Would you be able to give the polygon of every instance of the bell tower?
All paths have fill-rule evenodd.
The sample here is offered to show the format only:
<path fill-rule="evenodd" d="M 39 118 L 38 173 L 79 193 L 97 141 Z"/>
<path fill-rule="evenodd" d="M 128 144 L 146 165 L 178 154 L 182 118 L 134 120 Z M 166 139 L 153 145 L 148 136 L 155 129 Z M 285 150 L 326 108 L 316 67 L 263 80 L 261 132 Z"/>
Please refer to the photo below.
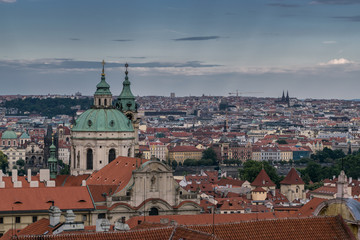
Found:
<path fill-rule="evenodd" d="M 140 118 L 138 118 L 138 105 L 135 100 L 135 96 L 132 94 L 130 86 L 131 84 L 129 80 L 128 73 L 128 68 L 129 66 L 126 62 L 125 67 L 126 68 L 125 75 L 125 79 L 123 82 L 123 88 L 121 93 L 117 99 L 116 104 L 116 108 L 122 112 L 132 123 L 133 127 L 135 131 L 135 155 L 140 152 L 139 151 L 138 138 L 138 134 Z"/>

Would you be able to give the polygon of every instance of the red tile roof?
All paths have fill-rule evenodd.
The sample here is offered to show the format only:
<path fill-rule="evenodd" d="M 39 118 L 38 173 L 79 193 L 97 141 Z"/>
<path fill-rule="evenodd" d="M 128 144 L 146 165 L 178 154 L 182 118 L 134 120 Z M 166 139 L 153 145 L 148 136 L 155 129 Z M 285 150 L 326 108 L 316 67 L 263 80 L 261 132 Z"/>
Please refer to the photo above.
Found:
<path fill-rule="evenodd" d="M 0 205 L 0 211 L 12 211 L 12 207 L 14 211 L 47 211 L 52 204 L 51 200 L 54 201 L 54 204 L 61 209 L 93 209 L 94 207 L 89 193 L 86 187 L 45 187 L 43 188 L 22 188 L 4 189 L 0 189 L 0 194 L 1 198 Z"/>
<path fill-rule="evenodd" d="M 301 184 L 303 185 L 305 184 L 294 168 L 291 168 L 291 169 L 287 175 L 280 183 L 280 184 L 291 185 L 297 185 Z"/>
<path fill-rule="evenodd" d="M 137 167 L 140 167 L 141 163 L 147 162 L 149 160 L 136 158 L 126 157 L 122 157 L 120 156 L 104 167 L 98 171 L 93 173 L 87 180 L 87 185 L 118 185 L 116 192 L 121 190 L 127 185 L 130 180 L 132 176 L 132 171 L 136 170 Z"/>
<path fill-rule="evenodd" d="M 216 225 L 213 227 L 212 225 L 200 226 L 202 225 L 188 226 L 191 228 L 198 230 L 198 231 L 212 233 L 214 229 L 214 234 L 221 239 L 261 240 L 265 239 L 288 240 L 290 239 L 295 240 L 299 239 L 316 240 L 341 239 L 344 240 L 349 239 L 354 240 L 356 239 L 341 217 L 337 216 L 335 217 L 315 217 L 309 218 L 287 219 L 264 220 L 235 223 L 229 223 Z"/>
<path fill-rule="evenodd" d="M 271 187 L 276 186 L 271 180 L 270 178 L 264 169 L 262 169 L 259 173 L 257 177 L 255 179 L 251 184 L 251 186 L 254 186 L 259 187 L 257 186 L 264 187 Z"/>

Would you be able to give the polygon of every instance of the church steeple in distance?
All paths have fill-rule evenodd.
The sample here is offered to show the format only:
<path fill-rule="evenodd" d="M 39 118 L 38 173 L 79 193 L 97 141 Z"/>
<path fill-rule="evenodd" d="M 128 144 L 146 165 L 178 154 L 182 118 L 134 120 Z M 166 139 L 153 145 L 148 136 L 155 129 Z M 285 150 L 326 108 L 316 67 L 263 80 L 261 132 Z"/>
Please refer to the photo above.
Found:
<path fill-rule="evenodd" d="M 283 92 L 281 100 L 283 102 L 285 102 L 285 94 L 283 89 Z"/>

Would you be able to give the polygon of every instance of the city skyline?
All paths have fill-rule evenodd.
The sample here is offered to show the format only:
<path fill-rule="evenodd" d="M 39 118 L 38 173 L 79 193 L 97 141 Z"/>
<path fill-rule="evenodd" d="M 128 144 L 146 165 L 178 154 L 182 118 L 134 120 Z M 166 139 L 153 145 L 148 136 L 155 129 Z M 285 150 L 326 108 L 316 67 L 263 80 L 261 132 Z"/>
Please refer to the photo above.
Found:
<path fill-rule="evenodd" d="M 129 75 L 134 95 L 168 95 L 174 91 L 177 96 L 200 95 L 227 95 L 237 89 L 241 92 L 262 92 L 244 96 L 267 97 L 280 97 L 283 90 L 288 90 L 291 97 L 304 98 L 331 98 L 352 99 L 359 98 L 358 94 L 360 66 L 360 34 L 357 30 L 360 20 L 358 13 L 360 0 L 276 1 L 265 0 L 253 1 L 211 1 L 205 0 L 189 1 L 108 1 L 0 0 L 0 27 L 2 34 L 0 49 L 0 67 L 2 82 L 6 86 L 0 89 L 0 94 L 71 94 L 79 91 L 86 95 L 92 95 L 100 78 L 102 60 L 106 60 L 105 71 L 113 95 L 119 95 L 124 77 L 124 63 L 129 62 Z"/>

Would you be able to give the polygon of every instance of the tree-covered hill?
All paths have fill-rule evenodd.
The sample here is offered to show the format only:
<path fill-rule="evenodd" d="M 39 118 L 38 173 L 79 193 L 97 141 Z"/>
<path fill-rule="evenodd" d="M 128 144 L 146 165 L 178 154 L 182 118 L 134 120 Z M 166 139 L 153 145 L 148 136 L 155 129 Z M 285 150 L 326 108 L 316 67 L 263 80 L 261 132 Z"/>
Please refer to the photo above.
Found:
<path fill-rule="evenodd" d="M 63 114 L 69 115 L 73 115 L 77 110 L 71 108 L 80 104 L 81 109 L 88 109 L 92 104 L 93 99 L 89 98 L 80 99 L 60 98 L 50 98 L 46 99 L 30 98 L 25 99 L 17 99 L 5 102 L 2 107 L 10 108 L 14 108 L 18 109 L 18 115 L 24 115 L 24 113 L 28 112 L 31 114 L 40 114 L 46 116 L 50 118 L 56 115 Z"/>

